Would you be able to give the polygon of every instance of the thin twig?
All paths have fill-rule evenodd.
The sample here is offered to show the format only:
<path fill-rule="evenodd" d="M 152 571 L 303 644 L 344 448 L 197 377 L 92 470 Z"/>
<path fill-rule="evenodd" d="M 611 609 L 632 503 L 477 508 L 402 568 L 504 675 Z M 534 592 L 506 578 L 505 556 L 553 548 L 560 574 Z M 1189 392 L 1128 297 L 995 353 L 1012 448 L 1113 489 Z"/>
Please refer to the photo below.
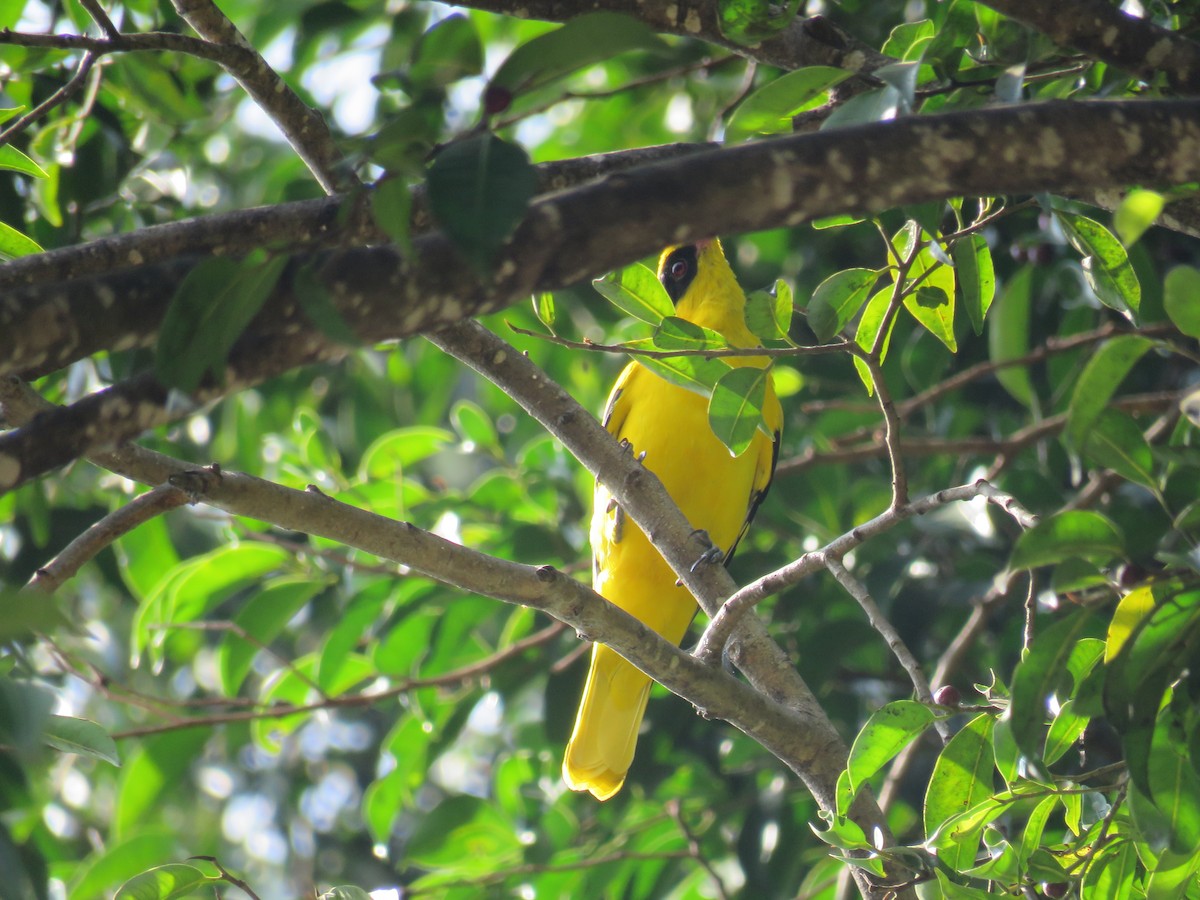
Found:
<path fill-rule="evenodd" d="M 82 566 L 117 539 L 150 519 L 183 505 L 189 501 L 186 493 L 169 484 L 164 484 L 138 496 L 129 503 L 106 516 L 79 535 L 50 562 L 37 570 L 24 589 L 37 593 L 51 594 L 77 573 Z"/>
<path fill-rule="evenodd" d="M 703 868 L 713 882 L 719 898 L 723 900 L 731 900 L 731 896 L 723 881 L 714 867 L 705 856 L 697 838 L 688 825 L 682 814 L 681 805 L 678 799 L 671 799 L 666 805 L 666 810 L 682 833 L 687 843 L 689 855 Z"/>
<path fill-rule="evenodd" d="M 0 146 L 4 146 L 15 136 L 40 119 L 53 109 L 70 99 L 77 93 L 86 81 L 90 71 L 100 57 L 100 53 L 86 52 L 81 60 L 75 72 L 67 82 L 29 112 L 19 117 L 9 126 L 0 132 Z"/>
<path fill-rule="evenodd" d="M 167 723 L 130 729 L 112 734 L 114 739 L 132 738 L 198 727 L 210 727 L 223 724 L 283 718 L 294 715 L 329 709 L 370 706 L 424 687 L 440 687 L 470 683 L 504 662 L 551 640 L 567 628 L 560 621 L 554 623 L 479 661 L 439 675 L 425 678 L 410 678 L 385 690 L 340 696 L 309 704 L 276 704 L 258 709 L 195 717 L 182 717 Z"/>
<path fill-rule="evenodd" d="M 919 700 L 924 703 L 933 704 L 933 698 L 929 683 L 923 672 L 919 663 L 863 584 L 850 573 L 839 558 L 830 555 L 825 557 L 825 566 L 846 591 L 855 599 L 866 614 L 870 625 L 883 637 L 899 663 L 909 675 Z M 945 720 L 940 718 L 935 720 L 934 724 L 944 742 L 948 742 L 951 735 L 949 726 Z"/>
<path fill-rule="evenodd" d="M 1024 528 L 1036 521 L 1036 517 L 1026 511 L 1016 499 L 981 479 L 973 483 L 946 489 L 911 502 L 897 509 L 891 508 L 833 540 L 818 550 L 811 552 L 747 585 L 728 598 L 710 622 L 695 650 L 695 655 L 709 664 L 716 664 L 730 635 L 741 617 L 765 598 L 774 595 L 824 567 L 828 557 L 840 558 L 863 542 L 880 534 L 911 518 L 922 515 L 950 503 L 966 501 L 981 497 L 1002 509 Z"/>

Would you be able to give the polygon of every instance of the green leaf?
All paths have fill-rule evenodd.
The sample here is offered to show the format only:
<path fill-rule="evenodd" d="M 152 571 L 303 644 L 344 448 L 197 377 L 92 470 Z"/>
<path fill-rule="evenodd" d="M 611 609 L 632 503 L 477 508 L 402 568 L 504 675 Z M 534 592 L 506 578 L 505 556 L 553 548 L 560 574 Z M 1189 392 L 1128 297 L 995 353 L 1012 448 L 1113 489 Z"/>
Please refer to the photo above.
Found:
<path fill-rule="evenodd" d="M 11 746 L 23 754 L 32 754 L 41 742 L 55 702 L 55 696 L 46 684 L 0 677 L 0 744 Z"/>
<path fill-rule="evenodd" d="M 406 847 L 406 858 L 416 864 L 467 877 L 491 872 L 521 857 L 521 846 L 514 828 L 495 807 L 476 797 L 450 796 L 421 818 Z"/>
<path fill-rule="evenodd" d="M 190 728 L 179 731 L 150 737 L 125 759 L 121 773 L 112 821 L 114 836 L 123 839 L 131 836 L 141 828 L 165 791 L 178 786 L 202 750 L 210 732 L 210 728 Z"/>
<path fill-rule="evenodd" d="M 735 110 L 725 129 L 726 141 L 733 143 L 755 134 L 791 133 L 792 117 L 813 103 L 824 97 L 828 90 L 848 78 L 852 73 L 848 70 L 825 66 L 808 66 L 785 74 L 773 80 L 751 93 Z"/>
<path fill-rule="evenodd" d="M 866 301 L 879 276 L 875 269 L 853 268 L 839 272 L 827 278 L 817 287 L 808 305 L 808 324 L 821 343 L 829 341 L 845 327 Z"/>
<path fill-rule="evenodd" d="M 1113 234 L 1101 224 L 1083 216 L 1056 210 L 1056 215 L 1062 225 L 1070 243 L 1083 257 L 1082 265 L 1086 279 L 1099 300 L 1104 304 L 1135 319 L 1141 303 L 1140 285 L 1125 249 Z"/>
<path fill-rule="evenodd" d="M 752 366 L 733 367 L 721 377 L 713 389 L 708 411 L 710 427 L 735 458 L 747 450 L 760 426 L 764 429 L 763 414 L 767 390 L 771 377 L 769 369 Z"/>
<path fill-rule="evenodd" d="M 1043 758 L 1047 765 L 1053 765 L 1079 740 L 1091 719 L 1091 716 L 1079 715 L 1074 708 L 1074 700 L 1069 699 L 1061 703 L 1058 713 L 1054 717 L 1046 737 Z"/>
<path fill-rule="evenodd" d="M 710 397 L 719 380 L 733 367 L 720 358 L 706 359 L 700 356 L 687 356 L 656 358 L 640 356 L 634 357 L 641 365 L 673 384 L 687 389 L 706 397 Z M 650 339 L 625 342 L 623 346 L 633 349 L 657 349 Z"/>
<path fill-rule="evenodd" d="M 729 346 L 724 337 L 714 330 L 697 325 L 689 321 L 672 315 L 664 318 L 658 325 L 652 338 L 652 343 L 657 349 L 665 351 L 687 351 L 692 352 L 725 349 Z"/>
<path fill-rule="evenodd" d="M 1027 265 L 1019 268 L 997 299 L 995 312 L 988 334 L 990 361 L 996 365 L 1028 355 L 1030 343 L 1030 320 L 1033 268 Z M 1034 399 L 1032 384 L 1027 366 L 1007 366 L 997 370 L 996 378 L 1011 396 L 1026 407 L 1031 407 Z"/>
<path fill-rule="evenodd" d="M 1190 337 L 1200 339 L 1200 271 L 1190 266 L 1177 266 L 1167 273 L 1164 282 L 1164 308 L 1172 323 L 1182 332 Z"/>
<path fill-rule="evenodd" d="M 224 881 L 221 877 L 207 875 L 195 867 L 184 864 L 168 864 L 151 869 L 136 876 L 123 884 L 116 893 L 114 900 L 177 900 L 181 898 L 199 896 L 199 888 Z"/>
<path fill-rule="evenodd" d="M 436 157 L 427 174 L 427 195 L 430 208 L 435 218 L 469 263 L 480 273 L 488 272 L 493 260 L 523 217 L 538 188 L 537 175 L 524 149 L 486 132 L 450 144 Z"/>
<path fill-rule="evenodd" d="M 865 217 L 851 214 L 840 214 L 813 220 L 810 224 L 814 230 L 821 230 L 839 228 L 857 224 L 866 221 Z"/>
<path fill-rule="evenodd" d="M 1067 415 L 1066 437 L 1069 444 L 1078 449 L 1083 448 L 1094 423 L 1108 406 L 1113 395 L 1132 367 L 1154 344 L 1153 340 L 1137 335 L 1121 335 L 1102 344 L 1085 365 L 1073 389 Z"/>
<path fill-rule="evenodd" d="M 874 712 L 857 735 L 849 754 L 847 764 L 848 782 L 852 796 L 891 759 L 934 722 L 937 717 L 934 711 L 924 704 L 910 700 L 897 700 L 889 703 Z M 845 815 L 846 810 L 838 809 L 838 815 Z"/>
<path fill-rule="evenodd" d="M 242 543 L 223 545 L 210 552 L 187 559 L 164 577 L 139 608 L 134 618 L 131 650 L 136 661 L 147 649 L 156 663 L 161 661 L 164 646 L 171 630 L 162 626 L 183 624 L 194 621 L 234 591 L 260 579 L 277 568 L 290 558 L 288 552 L 277 546 L 251 541 Z"/>
<path fill-rule="evenodd" d="M 125 841 L 107 842 L 102 851 L 93 852 L 75 871 L 68 895 L 69 900 L 101 900 L 109 895 L 114 885 L 120 884 L 161 862 L 178 855 L 178 847 L 174 834 L 166 828 L 157 828 L 136 835 Z"/>
<path fill-rule="evenodd" d="M 620 310 L 628 315 L 656 326 L 666 317 L 674 315 L 674 306 L 669 296 L 653 271 L 639 263 L 615 272 L 610 273 L 592 282 L 594 288 Z"/>
<path fill-rule="evenodd" d="M 22 152 L 9 144 L 0 145 L 0 170 L 9 170 L 39 178 L 48 178 L 47 173 L 35 162 Z"/>
<path fill-rule="evenodd" d="M 767 0 L 718 0 L 718 26 L 723 36 L 734 43 L 747 46 L 756 44 L 780 32 L 790 24 L 799 7 L 799 0 L 786 0 L 775 5 Z"/>
<path fill-rule="evenodd" d="M 584 67 L 608 60 L 621 53 L 636 50 L 658 51 L 666 46 L 649 26 L 634 18 L 614 12 L 600 11 L 577 16 L 559 28 L 534 38 L 514 50 L 499 67 L 490 82 L 490 86 L 505 88 L 515 94 L 534 91 Z"/>
<path fill-rule="evenodd" d="M 404 469 L 436 454 L 454 441 L 454 434 L 445 429 L 426 426 L 411 426 L 386 432 L 374 440 L 363 453 L 357 475 L 360 481 L 376 481 L 403 477 Z"/>
<path fill-rule="evenodd" d="M 372 900 L 371 895 L 361 888 L 351 885 L 334 887 L 319 896 L 318 900 Z"/>
<path fill-rule="evenodd" d="M 1148 776 L 1152 802 L 1166 816 L 1170 830 L 1170 846 L 1174 851 L 1182 853 L 1194 851 L 1200 844 L 1200 777 L 1192 766 L 1182 728 L 1174 709 L 1169 705 L 1159 713 L 1153 732 L 1149 757 Z"/>
<path fill-rule="evenodd" d="M 956 241 L 951 249 L 951 257 L 954 262 L 964 306 L 976 335 L 982 334 L 984 321 L 995 296 L 996 286 L 991 252 L 985 239 L 980 234 L 972 234 L 965 239 Z"/>
<path fill-rule="evenodd" d="M 414 252 L 411 236 L 412 190 L 403 178 L 394 176 L 380 179 L 370 192 L 371 211 L 376 224 L 387 234 L 406 256 L 412 256 Z"/>
<path fill-rule="evenodd" d="M 948 819 L 983 802 L 992 795 L 995 761 L 991 743 L 991 733 L 995 719 L 989 714 L 982 714 L 973 719 L 946 744 L 936 762 L 926 790 L 924 809 L 924 823 L 927 834 L 932 834 Z M 978 845 L 978 831 L 939 849 L 938 858 L 955 870 L 963 870 L 973 865 Z"/>
<path fill-rule="evenodd" d="M 533 295 L 533 307 L 535 315 L 542 324 L 553 334 L 557 315 L 553 292 L 540 292 Z"/>
<path fill-rule="evenodd" d="M 222 378 L 226 361 L 235 343 L 272 293 L 287 263 L 286 256 L 265 259 L 257 255 L 241 261 L 218 257 L 203 260 L 187 274 L 168 306 L 159 334 L 155 355 L 155 372 L 164 383 L 188 393 L 195 391 L 208 373 L 217 381 Z"/>
<path fill-rule="evenodd" d="M 324 586 L 321 582 L 295 576 L 286 576 L 267 583 L 263 589 L 245 603 L 233 619 L 241 634 L 231 632 L 224 635 L 217 651 L 217 664 L 223 692 L 230 697 L 236 696 L 256 657 L 264 646 L 268 646 L 295 616 Z"/>
<path fill-rule="evenodd" d="M 1028 652 L 1015 671 L 1012 684 L 1011 719 L 1013 736 L 1020 750 L 1031 760 L 1041 760 L 1047 700 L 1055 695 L 1062 703 L 1070 693 L 1059 693 L 1075 679 L 1070 669 L 1076 653 L 1076 644 L 1089 627 L 1090 616 L 1086 610 L 1079 610 L 1037 633 Z"/>
<path fill-rule="evenodd" d="M 1112 470 L 1131 482 L 1142 485 L 1153 491 L 1157 490 L 1151 449 L 1141 430 L 1130 416 L 1116 409 L 1108 408 L 1102 411 L 1085 438 L 1084 453 L 1094 463 Z"/>
<path fill-rule="evenodd" d="M 1157 192 L 1141 189 L 1133 189 L 1124 197 L 1114 213 L 1114 227 L 1123 244 L 1128 247 L 1135 243 L 1146 230 L 1155 222 L 1165 206 L 1165 198 Z"/>
<path fill-rule="evenodd" d="M 910 314 L 953 353 L 958 351 L 954 332 L 955 288 L 955 270 L 937 259 L 927 244 L 912 257 L 905 286 L 920 281 L 916 291 L 908 293 L 903 302 Z M 917 242 L 924 233 L 917 222 L 911 220 L 893 240 L 898 257 L 906 259 L 910 257 Z"/>
<path fill-rule="evenodd" d="M 1120 840 L 1104 845 L 1084 872 L 1080 888 L 1080 900 L 1129 900 L 1133 896 L 1134 878 L 1138 868 L 1137 854 L 1133 841 Z"/>
<path fill-rule="evenodd" d="M 787 340 L 793 311 L 791 287 L 780 278 L 776 282 L 773 293 L 764 290 L 754 291 L 746 297 L 745 322 L 750 331 L 763 341 Z"/>
<path fill-rule="evenodd" d="M 867 304 L 856 329 L 855 342 L 866 351 L 873 347 L 892 299 L 893 287 L 886 287 L 876 293 Z M 861 358 L 855 356 L 853 361 L 860 378 L 866 388 L 868 395 L 873 396 L 875 387 L 869 367 Z M 896 320 L 893 316 L 880 350 L 880 364 L 886 359 Z"/>
<path fill-rule="evenodd" d="M 116 767 L 120 767 L 120 760 L 116 744 L 106 730 L 91 720 L 56 715 L 52 715 L 47 722 L 43 739 L 46 744 L 60 751 L 89 757 L 107 762 Z"/>
<path fill-rule="evenodd" d="M 465 441 L 473 443 L 476 447 L 499 452 L 500 448 L 497 432 L 495 426 L 487 412 L 476 403 L 464 399 L 456 402 L 450 411 L 450 421 Z"/>
<path fill-rule="evenodd" d="M 468 18 L 460 14 L 454 14 L 439 21 L 422 35 L 413 51 L 413 62 L 407 73 L 408 80 L 419 89 L 440 88 L 466 77 L 478 75 L 483 71 L 483 49 L 474 25 Z"/>
<path fill-rule="evenodd" d="M 3 222 L 0 222 L 0 259 L 12 259 L 24 256 L 43 252 L 43 248 L 35 241 Z"/>
<path fill-rule="evenodd" d="M 1161 855 L 1150 872 L 1145 884 L 1145 900 L 1179 900 L 1191 896 L 1195 881 L 1195 875 L 1200 866 L 1200 850 L 1192 848 L 1184 852 L 1170 851 Z"/>
<path fill-rule="evenodd" d="M 1068 510 L 1041 521 L 1018 538 L 1009 562 L 1011 570 L 1030 569 L 1060 562 L 1072 556 L 1111 558 L 1123 553 L 1123 539 L 1115 524 L 1102 514 L 1086 510 Z"/>

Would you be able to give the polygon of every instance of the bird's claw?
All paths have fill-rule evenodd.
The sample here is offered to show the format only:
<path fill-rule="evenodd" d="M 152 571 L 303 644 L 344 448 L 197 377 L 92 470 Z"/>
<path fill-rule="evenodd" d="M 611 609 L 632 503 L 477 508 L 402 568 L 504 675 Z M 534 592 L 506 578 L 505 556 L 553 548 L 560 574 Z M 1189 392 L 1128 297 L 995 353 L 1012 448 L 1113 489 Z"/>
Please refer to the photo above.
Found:
<path fill-rule="evenodd" d="M 706 547 L 690 568 L 690 572 L 695 572 L 701 565 L 718 563 L 724 559 L 724 553 L 720 548 L 714 545 L 707 532 L 702 529 L 695 529 L 691 536 Z"/>

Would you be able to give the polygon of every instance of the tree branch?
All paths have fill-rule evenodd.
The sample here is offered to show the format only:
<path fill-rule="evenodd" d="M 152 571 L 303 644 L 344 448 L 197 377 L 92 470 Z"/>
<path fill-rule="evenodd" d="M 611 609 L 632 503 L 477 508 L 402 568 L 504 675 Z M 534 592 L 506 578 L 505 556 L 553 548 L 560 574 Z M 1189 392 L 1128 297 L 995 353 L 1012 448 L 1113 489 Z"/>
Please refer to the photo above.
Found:
<path fill-rule="evenodd" d="M 298 155 L 310 169 L 324 190 L 330 195 L 358 181 L 347 165 L 322 115 L 304 103 L 295 92 L 268 64 L 237 28 L 211 0 L 171 0 L 175 9 L 199 35 L 215 45 L 240 49 L 237 66 L 223 65 L 261 109 L 275 122 Z"/>
<path fill-rule="evenodd" d="M 650 165 L 536 200 L 483 286 L 442 235 L 420 237 L 409 260 L 390 247 L 345 251 L 329 258 L 318 276 L 343 315 L 365 342 L 393 339 L 501 308 L 536 291 L 555 289 L 610 270 L 655 251 L 665 243 L 803 222 L 845 210 L 873 213 L 899 205 L 944 197 L 1059 189 L 1080 184 L 1175 184 L 1200 176 L 1200 100 L 1120 103 L 1056 103 L 955 113 L 782 138 L 694 154 L 667 164 Z M 59 285 L 11 292 L 0 309 L 0 372 L 49 372 L 99 349 L 86 336 L 97 321 L 118 321 L 103 347 L 126 348 L 151 343 L 167 300 L 189 268 L 186 260 Z M 148 423 L 170 421 L 166 390 L 146 378 L 90 403 L 73 427 L 82 430 L 64 445 L 59 439 L 70 429 L 61 417 L 0 438 L 0 494 L 92 448 L 129 439 Z M 226 387 L 207 384 L 195 399 L 202 403 L 305 363 L 344 355 L 311 327 L 290 298 L 287 279 L 235 348 L 228 363 L 235 375 Z M 1019 136 L 1028 153 L 1005 160 L 1003 149 Z"/>
<path fill-rule="evenodd" d="M 1165 74 L 1172 88 L 1184 94 L 1200 94 L 1200 45 L 1178 33 L 1160 27 L 1144 19 L 1130 15 L 1105 0 L 1058 0 L 1050 4 L 1039 0 L 980 0 L 983 4 L 1032 26 L 1061 46 L 1072 47 L 1152 83 L 1159 73 Z"/>

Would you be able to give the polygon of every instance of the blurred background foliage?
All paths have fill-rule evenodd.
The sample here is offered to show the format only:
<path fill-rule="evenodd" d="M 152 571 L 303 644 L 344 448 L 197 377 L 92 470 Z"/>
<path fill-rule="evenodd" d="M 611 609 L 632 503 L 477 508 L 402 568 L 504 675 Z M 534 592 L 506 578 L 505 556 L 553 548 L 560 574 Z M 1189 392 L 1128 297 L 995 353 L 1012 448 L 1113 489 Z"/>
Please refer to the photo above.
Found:
<path fill-rule="evenodd" d="M 831 897 L 836 870 L 813 801 L 790 773 L 747 737 L 657 690 L 626 789 L 606 805 L 564 790 L 558 770 L 586 665 L 579 640 L 540 615 L 429 583 L 359 551 L 196 506 L 147 522 L 99 556 L 55 598 L 62 619 L 0 623 L 0 665 L 0 897 L 98 898 L 151 867 L 209 854 L 265 898 L 301 897 L 345 882 L 420 897 Z M 848 561 L 930 673 L 981 603 L 989 613 L 945 674 L 964 701 L 998 714 L 1025 644 L 1027 592 L 1035 632 L 1078 603 L 1096 610 L 1071 640 L 1104 638 L 1117 599 L 1153 576 L 1194 591 L 1200 466 L 1194 424 L 1178 414 L 1178 396 L 1196 382 L 1195 335 L 1164 307 L 1164 277 L 1189 286 L 1199 259 L 1194 238 L 1153 228 L 1127 249 L 1141 304 L 1127 315 L 1098 301 L 1061 215 L 1074 210 L 1113 229 L 1111 215 L 1048 196 L 1014 208 L 983 228 L 999 291 L 982 335 L 958 309 L 956 354 L 904 312 L 897 321 L 883 374 L 898 404 L 945 383 L 954 374 L 1110 325 L 1151 329 L 1158 341 L 1111 389 L 1120 461 L 1062 437 L 1081 376 L 1102 341 L 1082 342 L 1027 365 L 976 377 L 912 409 L 903 430 L 914 497 L 985 475 L 1043 518 L 1077 507 L 1103 513 L 1119 537 L 1097 548 L 1048 539 L 1034 575 L 998 592 L 1019 535 L 1011 520 L 978 503 L 949 507 L 861 546 Z M 589 575 L 586 523 L 592 484 L 579 465 L 507 396 L 420 339 L 358 351 L 342 365 L 305 368 L 236 395 L 140 442 L 176 457 L 320 490 L 499 557 Z M 208 62 L 173 53 L 106 56 L 83 99 L 59 108 L 14 142 L 46 175 L 0 177 L 0 220 L 48 249 L 190 216 L 321 195 L 309 172 L 233 80 Z M 265 4 L 230 1 L 221 7 L 302 97 L 324 113 L 362 174 L 418 177 L 423 154 L 479 122 L 485 82 L 513 49 L 556 26 L 498 14 L 367 0 Z M 739 101 L 783 74 L 712 45 L 666 36 L 657 50 L 624 53 L 517 96 L 490 124 L 537 162 L 664 143 L 718 139 Z M 877 434 L 882 421 L 847 355 L 785 358 L 775 370 L 787 415 L 778 478 L 731 570 L 741 583 L 783 565 L 888 507 L 891 476 Z M 843 2 L 822 7 L 857 38 L 898 58 L 925 60 L 912 101 L 930 111 L 1007 100 L 1153 94 L 1158 91 L 969 2 Z M 912 694 L 908 680 L 852 599 L 826 574 L 766 601 L 760 612 L 849 742 L 880 705 Z M 15 590 L 78 533 L 143 489 L 82 462 L 0 499 L 0 579 Z M 942 206 L 829 229 L 806 227 L 727 237 L 725 249 L 748 291 L 788 280 L 801 311 L 824 279 L 847 268 L 887 265 L 884 240 L 910 220 L 948 222 Z M 1034 866 L 940 883 L 944 894 L 1061 881 L 1079 890 L 1085 869 L 1065 864 L 1127 792 L 1118 774 L 1100 788 L 1062 791 L 1090 805 L 1074 820 L 1069 801 L 1049 812 L 1041 845 L 1055 849 L 1061 880 Z M 510 329 L 547 330 L 528 303 L 484 320 L 597 412 L 624 358 L 566 348 Z M 68 79 L 77 52 L 0 45 L 0 106 L 31 108 Z M 553 330 L 563 338 L 614 342 L 648 335 L 584 284 L 555 294 Z M 152 350 L 105 352 L 35 384 L 53 402 L 67 402 L 146 366 Z M 900 841 L 922 842 L 925 790 L 940 747 L 926 732 L 888 813 Z M 1054 772 L 1064 778 L 1121 760 L 1126 749 L 1095 703 Z M 0 0 L 0 25 L 28 32 L 83 32 L 92 22 L 79 4 Z M 185 30 L 167 2 L 135 0 L 107 7 L 123 31 Z M 419 71 L 421 37 L 450 15 L 463 16 L 464 37 Z M 1195 715 L 1182 711 L 1177 756 L 1194 767 Z M 116 740 L 111 749 L 92 731 L 47 739 L 74 726 L 51 715 L 88 719 Z M 1191 13 L 1158 5 L 1159 22 L 1187 31 Z M 1142 852 L 1135 889 L 1169 842 Z M 816 340 L 799 314 L 790 336 L 802 345 Z M 264 708 L 280 701 L 313 709 L 281 717 Z M 995 820 L 1019 830 L 1031 803 Z M 1194 787 L 1181 778 L 1179 794 L 1200 809 Z"/>

